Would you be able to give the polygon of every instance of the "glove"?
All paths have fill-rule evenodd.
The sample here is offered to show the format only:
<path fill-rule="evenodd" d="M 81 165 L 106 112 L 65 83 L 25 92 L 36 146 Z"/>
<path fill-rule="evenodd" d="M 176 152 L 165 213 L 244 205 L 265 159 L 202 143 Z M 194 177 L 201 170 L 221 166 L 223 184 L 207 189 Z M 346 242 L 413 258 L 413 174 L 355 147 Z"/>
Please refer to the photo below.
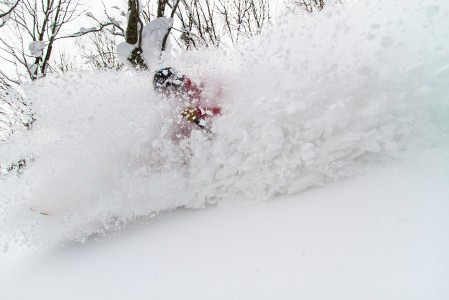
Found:
<path fill-rule="evenodd" d="M 198 111 L 196 108 L 188 107 L 187 107 L 182 111 L 181 116 L 181 117 L 192 123 L 198 124 L 200 120 Z"/>

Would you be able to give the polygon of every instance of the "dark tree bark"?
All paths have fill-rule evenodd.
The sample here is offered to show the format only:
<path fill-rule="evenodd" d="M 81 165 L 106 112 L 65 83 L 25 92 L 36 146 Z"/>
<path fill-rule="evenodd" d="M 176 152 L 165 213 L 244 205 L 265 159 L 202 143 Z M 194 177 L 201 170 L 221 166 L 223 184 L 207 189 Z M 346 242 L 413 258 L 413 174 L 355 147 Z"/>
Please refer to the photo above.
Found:
<path fill-rule="evenodd" d="M 168 2 L 168 0 L 158 0 L 157 11 L 157 15 L 158 19 L 160 17 L 164 17 L 165 12 L 165 8 Z"/>
<path fill-rule="evenodd" d="M 126 31 L 125 39 L 127 43 L 132 45 L 136 45 L 136 48 L 132 52 L 128 60 L 135 68 L 148 69 L 142 55 L 141 40 L 143 25 L 140 19 L 139 14 L 139 0 L 128 0 L 129 12 L 128 24 Z"/>

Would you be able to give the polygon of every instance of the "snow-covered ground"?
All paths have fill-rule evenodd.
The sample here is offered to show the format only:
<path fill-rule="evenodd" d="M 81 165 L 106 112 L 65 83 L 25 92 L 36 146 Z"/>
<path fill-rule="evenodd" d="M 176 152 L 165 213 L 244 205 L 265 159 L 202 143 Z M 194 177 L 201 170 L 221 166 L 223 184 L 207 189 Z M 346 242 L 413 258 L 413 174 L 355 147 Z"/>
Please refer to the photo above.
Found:
<path fill-rule="evenodd" d="M 162 65 L 172 65 L 208 87 L 204 93 L 223 107 L 223 114 L 211 123 L 212 135 L 196 129 L 190 138 L 178 144 L 169 138 L 178 120 L 175 112 L 185 104 L 164 101 L 153 94 L 150 74 L 131 72 L 74 73 L 51 77 L 23 87 L 36 113 L 36 124 L 31 132 L 14 136 L 0 147 L 2 165 L 26 158 L 29 163 L 22 176 L 2 176 L 0 194 L 0 293 L 1 299 L 112 299 L 133 298 L 170 299 L 299 299 L 448 299 L 449 214 L 449 84 L 449 2 L 441 0 L 386 1 L 382 0 L 329 9 L 321 14 L 293 17 L 237 48 L 181 53 Z M 50 217 L 30 212 L 29 207 L 53 212 Z"/>
<path fill-rule="evenodd" d="M 211 208 L 204 210 L 178 210 L 150 219 L 140 220 L 142 224 L 90 240 L 85 244 L 69 243 L 61 247 L 35 251 L 8 252 L 0 255 L 0 294 L 2 299 L 193 299 L 360 299 L 411 300 L 436 299 L 443 300 L 449 298 L 449 200 L 449 151 L 440 149 L 427 152 L 419 159 L 407 164 L 396 162 L 387 167 L 379 167 L 363 176 L 309 191 L 296 196 L 278 197 L 271 201 L 251 205 Z"/>

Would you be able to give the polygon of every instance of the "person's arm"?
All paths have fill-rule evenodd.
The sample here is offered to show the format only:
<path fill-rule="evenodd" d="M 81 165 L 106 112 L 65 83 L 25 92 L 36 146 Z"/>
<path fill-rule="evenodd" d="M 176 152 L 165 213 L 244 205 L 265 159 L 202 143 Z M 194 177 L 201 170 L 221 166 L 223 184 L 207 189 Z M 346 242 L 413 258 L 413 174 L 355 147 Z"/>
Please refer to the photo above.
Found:
<path fill-rule="evenodd" d="M 221 108 L 217 106 L 211 107 L 204 107 L 201 105 L 200 105 L 196 107 L 196 108 L 198 112 L 198 117 L 202 119 L 204 119 L 210 117 L 221 115 Z"/>
<path fill-rule="evenodd" d="M 184 89 L 186 94 L 191 98 L 192 102 L 196 102 L 201 100 L 201 90 L 196 84 L 192 82 L 189 78 L 185 77 L 184 82 Z"/>

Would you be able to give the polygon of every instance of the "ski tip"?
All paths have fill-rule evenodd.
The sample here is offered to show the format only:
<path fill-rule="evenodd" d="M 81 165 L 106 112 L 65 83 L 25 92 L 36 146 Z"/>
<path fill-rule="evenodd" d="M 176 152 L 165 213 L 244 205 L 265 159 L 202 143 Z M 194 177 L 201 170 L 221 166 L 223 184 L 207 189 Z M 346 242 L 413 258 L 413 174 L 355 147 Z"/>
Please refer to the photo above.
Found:
<path fill-rule="evenodd" d="M 34 208 L 30 207 L 30 210 L 36 213 L 38 213 L 42 215 L 48 216 L 52 216 L 51 215 L 50 211 L 44 210 L 38 210 Z"/>

